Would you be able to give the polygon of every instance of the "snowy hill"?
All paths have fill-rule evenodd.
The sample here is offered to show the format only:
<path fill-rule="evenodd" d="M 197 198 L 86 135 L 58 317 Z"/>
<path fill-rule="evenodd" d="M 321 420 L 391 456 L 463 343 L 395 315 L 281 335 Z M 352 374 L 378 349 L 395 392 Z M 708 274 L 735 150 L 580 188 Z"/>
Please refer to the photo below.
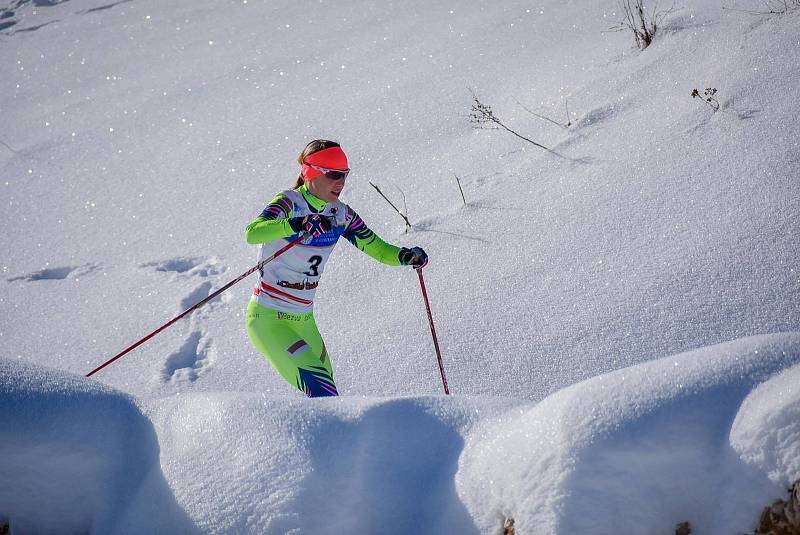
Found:
<path fill-rule="evenodd" d="M 752 530 L 758 511 L 798 475 L 797 385 L 800 203 L 800 109 L 800 9 L 780 16 L 752 16 L 750 0 L 690 2 L 666 16 L 652 45 L 640 52 L 629 32 L 605 32 L 623 18 L 618 1 L 460 3 L 388 2 L 183 2 L 70 0 L 0 2 L 0 179 L 4 254 L 0 282 L 3 448 L 23 440 L 52 443 L 45 431 L 55 420 L 34 417 L 36 404 L 54 403 L 54 367 L 81 403 L 141 405 L 108 414 L 126 433 L 149 435 L 135 455 L 149 471 L 156 451 L 170 492 L 193 524 L 205 532 L 308 532 L 324 520 L 346 532 L 403 531 L 414 521 L 422 532 L 438 533 L 444 524 L 490 533 L 510 514 L 521 532 L 609 532 L 661 532 L 686 519 L 710 534 Z M 253 279 L 240 283 L 204 308 L 87 381 L 77 378 L 256 263 L 256 251 L 244 243 L 243 228 L 276 192 L 292 185 L 296 155 L 308 140 L 321 137 L 341 141 L 354 168 L 343 197 L 384 239 L 402 246 L 422 245 L 432 258 L 425 275 L 453 398 L 444 398 L 414 271 L 380 266 L 344 242 L 334 253 L 317 295 L 316 316 L 334 365 L 341 400 L 309 401 L 292 391 L 251 346 L 245 333 L 243 313 Z M 510 127 L 559 153 L 543 151 L 502 130 L 475 130 L 469 121 L 471 89 Z M 145 528 L 105 502 L 74 517 L 101 533 L 109 524 L 86 523 L 93 515 L 119 517 L 119 530 Z M 636 517 L 626 515 L 619 504 L 648 490 L 658 494 Z M 369 184 L 370 180 L 406 209 L 413 226 L 410 232 Z M 40 376 L 20 403 L 5 397 L 17 378 Z M 0 512 L 15 521 L 30 504 L 2 500 Z M 3 455 L 0 474 L 34 483 Z M 329 495 L 331 488 L 347 489 L 316 512 L 303 504 Z M 715 87 L 718 111 L 690 94 Z M 84 419 L 89 409 L 77 402 L 59 418 Z M 532 115 L 530 111 L 567 123 L 562 128 Z M 164 513 L 163 522 L 186 522 L 180 514 Z M 463 206 L 454 175 L 460 178 L 468 203 Z M 685 469 L 694 493 L 683 493 Z M 374 513 L 353 514 L 366 501 Z"/>

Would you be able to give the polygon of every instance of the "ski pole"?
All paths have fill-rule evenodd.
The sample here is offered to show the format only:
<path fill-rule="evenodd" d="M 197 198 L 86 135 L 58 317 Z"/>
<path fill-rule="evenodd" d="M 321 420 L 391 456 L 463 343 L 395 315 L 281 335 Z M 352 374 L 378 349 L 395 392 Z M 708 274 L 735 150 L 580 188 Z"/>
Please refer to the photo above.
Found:
<path fill-rule="evenodd" d="M 190 307 L 174 318 L 127 348 L 88 373 L 84 376 L 89 377 L 96 373 L 155 336 L 178 321 L 214 298 L 254 272 L 261 269 L 263 266 L 281 255 L 302 241 L 305 237 L 305 234 L 296 239 L 280 249 L 268 258 L 264 260 L 197 303 Z"/>
<path fill-rule="evenodd" d="M 438 363 L 445 394 L 449 396 L 449 390 L 443 366 L 442 358 L 435 329 L 430 306 L 422 273 L 422 267 L 418 268 L 415 268 L 418 274 L 421 288 L 428 316 L 430 329 L 432 334 L 434 345 L 437 355 Z"/>

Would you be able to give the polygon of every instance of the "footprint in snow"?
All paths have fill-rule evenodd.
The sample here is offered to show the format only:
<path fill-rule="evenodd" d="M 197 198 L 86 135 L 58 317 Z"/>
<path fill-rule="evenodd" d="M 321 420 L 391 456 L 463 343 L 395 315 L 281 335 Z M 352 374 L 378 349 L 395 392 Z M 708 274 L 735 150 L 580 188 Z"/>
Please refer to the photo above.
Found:
<path fill-rule="evenodd" d="M 214 359 L 210 339 L 201 331 L 193 331 L 181 348 L 167 357 L 164 364 L 161 375 L 162 382 L 172 384 L 194 382 L 209 369 Z"/>
<path fill-rule="evenodd" d="M 204 279 L 217 276 L 225 272 L 225 267 L 219 264 L 218 258 L 205 258 L 181 256 L 143 264 L 138 267 L 152 270 L 162 273 L 172 273 L 173 280 Z M 184 297 L 180 303 L 181 311 L 189 308 L 209 296 L 213 290 L 212 281 L 204 280 Z"/>
<path fill-rule="evenodd" d="M 126 3 L 133 0 L 120 0 L 115 2 L 97 7 L 92 8 L 77 12 L 80 14 L 86 14 L 101 11 L 107 10 L 115 7 L 121 4 Z"/>
<path fill-rule="evenodd" d="M 88 274 L 98 269 L 100 266 L 90 264 L 79 266 L 66 266 L 47 268 L 23 275 L 7 279 L 8 282 L 12 282 L 21 281 L 30 282 L 50 280 L 62 280 L 68 278 L 71 274 L 75 278 Z"/>
<path fill-rule="evenodd" d="M 184 257 L 177 257 L 169 259 L 139 264 L 139 268 L 151 269 L 156 272 L 171 273 L 173 280 L 204 279 L 217 276 L 225 272 L 226 268 L 220 264 L 218 258 Z M 213 290 L 213 283 L 208 280 L 204 280 L 192 290 L 181 300 L 180 305 L 181 310 L 187 309 L 210 295 Z"/>
<path fill-rule="evenodd" d="M 587 113 L 577 121 L 573 131 L 581 130 L 587 127 L 594 126 L 610 121 L 613 118 L 628 107 L 627 104 L 623 104 L 615 102 L 595 108 Z"/>
<path fill-rule="evenodd" d="M 181 301 L 180 309 L 186 309 L 206 298 L 212 293 L 212 283 L 208 281 L 205 281 L 197 287 L 185 297 Z M 210 302 L 214 302 L 220 299 L 218 295 Z"/>
<path fill-rule="evenodd" d="M 11 35 L 18 33 L 34 31 L 53 23 L 58 22 L 58 20 L 51 21 L 38 25 L 28 27 L 14 31 L 12 28 L 25 18 L 18 12 L 21 10 L 31 10 L 35 15 L 37 8 L 43 7 L 52 7 L 70 0 L 17 0 L 9 3 L 4 7 L 0 7 L 0 31 L 4 34 Z M 10 30 L 6 32 L 3 30 Z"/>
<path fill-rule="evenodd" d="M 208 297 L 213 291 L 214 283 L 210 280 L 203 280 L 211 277 L 215 278 L 226 271 L 217 258 L 187 257 L 176 257 L 172 258 L 140 264 L 140 268 L 149 269 L 159 273 L 171 274 L 171 279 L 181 283 L 192 280 L 200 283 L 180 300 L 180 310 L 186 310 Z M 167 357 L 161 375 L 162 382 L 175 384 L 196 381 L 208 368 L 212 363 L 211 339 L 201 330 L 195 330 L 189 336 L 181 348 Z M 202 310 L 213 309 L 214 302 L 221 298 L 217 297 Z"/>
<path fill-rule="evenodd" d="M 179 274 L 185 274 L 191 276 L 207 277 L 217 275 L 224 272 L 225 268 L 219 265 L 218 259 L 214 258 L 186 257 L 175 257 L 175 258 L 159 261 L 150 262 L 138 265 L 142 268 L 151 268 L 158 272 L 163 272 Z"/>

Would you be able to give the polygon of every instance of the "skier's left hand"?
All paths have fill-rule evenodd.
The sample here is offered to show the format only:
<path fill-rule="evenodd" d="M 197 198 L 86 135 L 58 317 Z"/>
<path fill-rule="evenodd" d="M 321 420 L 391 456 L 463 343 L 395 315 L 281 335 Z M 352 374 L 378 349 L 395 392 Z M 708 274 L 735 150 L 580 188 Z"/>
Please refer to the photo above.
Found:
<path fill-rule="evenodd" d="M 401 248 L 398 257 L 401 265 L 410 265 L 416 269 L 421 269 L 427 265 L 428 261 L 428 256 L 422 248 L 418 247 L 414 247 L 410 249 L 406 248 Z"/>

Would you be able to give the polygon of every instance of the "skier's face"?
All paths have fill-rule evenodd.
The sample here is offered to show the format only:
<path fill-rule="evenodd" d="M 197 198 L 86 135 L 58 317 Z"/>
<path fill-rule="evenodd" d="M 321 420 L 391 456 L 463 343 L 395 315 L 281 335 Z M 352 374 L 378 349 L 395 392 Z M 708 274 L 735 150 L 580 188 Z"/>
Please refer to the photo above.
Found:
<path fill-rule="evenodd" d="M 325 175 L 321 175 L 313 180 L 307 181 L 307 185 L 310 192 L 317 197 L 328 202 L 333 202 L 338 200 L 344 188 L 346 180 L 346 177 L 334 180 Z"/>

